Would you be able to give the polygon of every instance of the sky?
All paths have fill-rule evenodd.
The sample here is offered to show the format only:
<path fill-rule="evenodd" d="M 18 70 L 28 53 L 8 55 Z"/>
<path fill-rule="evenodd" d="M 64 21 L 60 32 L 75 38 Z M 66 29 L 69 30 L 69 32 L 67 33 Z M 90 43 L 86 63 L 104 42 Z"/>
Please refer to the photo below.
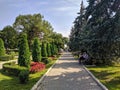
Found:
<path fill-rule="evenodd" d="M 2 30 L 5 26 L 10 25 L 11 25 L 15 22 L 15 18 L 19 15 L 34 14 L 39 13 L 43 15 L 45 20 L 49 21 L 54 29 L 55 32 L 60 33 L 64 36 L 67 37 L 68 37 L 72 26 L 73 26 L 73 22 L 77 16 L 78 11 L 79 13 L 81 0 L 0 0 L 0 30 Z M 87 4 L 86 0 L 83 0 L 85 6 L 87 6 Z"/>

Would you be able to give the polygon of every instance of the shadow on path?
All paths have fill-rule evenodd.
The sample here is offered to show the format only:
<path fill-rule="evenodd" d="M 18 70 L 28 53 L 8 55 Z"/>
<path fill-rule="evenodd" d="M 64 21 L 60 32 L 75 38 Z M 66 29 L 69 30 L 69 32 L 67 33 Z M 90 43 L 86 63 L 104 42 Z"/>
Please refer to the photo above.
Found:
<path fill-rule="evenodd" d="M 89 75 L 86 71 L 82 66 L 78 64 L 78 61 L 74 60 L 73 56 L 69 53 L 66 53 L 63 55 L 62 56 L 56 64 L 55 66 L 46 76 L 37 90 L 102 90 L 96 83 Z"/>

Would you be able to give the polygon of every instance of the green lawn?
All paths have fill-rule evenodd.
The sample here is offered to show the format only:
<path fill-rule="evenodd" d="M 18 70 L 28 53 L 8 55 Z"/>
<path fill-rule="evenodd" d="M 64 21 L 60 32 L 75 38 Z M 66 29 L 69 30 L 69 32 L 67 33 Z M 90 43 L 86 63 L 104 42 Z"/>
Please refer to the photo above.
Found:
<path fill-rule="evenodd" d="M 118 66 L 101 66 L 87 67 L 102 83 L 110 90 L 120 90 L 120 65 Z"/>
<path fill-rule="evenodd" d="M 1 69 L 0 72 L 0 90 L 30 90 L 35 83 L 39 80 L 41 76 L 43 76 L 48 69 L 56 60 L 52 61 L 47 67 L 48 68 L 44 70 L 44 71 L 33 74 L 30 74 L 29 82 L 26 84 L 20 84 L 19 81 L 18 77 L 5 75 L 4 72 L 3 74 Z"/>

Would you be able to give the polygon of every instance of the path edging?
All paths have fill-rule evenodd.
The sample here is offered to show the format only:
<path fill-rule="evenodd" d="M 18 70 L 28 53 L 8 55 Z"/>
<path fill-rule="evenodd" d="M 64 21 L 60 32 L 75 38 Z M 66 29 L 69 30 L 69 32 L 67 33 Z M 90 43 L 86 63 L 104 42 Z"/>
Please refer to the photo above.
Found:
<path fill-rule="evenodd" d="M 47 71 L 37 82 L 32 88 L 31 90 L 37 90 L 38 87 L 46 76 L 55 65 L 58 61 L 59 59 L 62 55 L 56 60 L 56 61 Z"/>
<path fill-rule="evenodd" d="M 88 69 L 83 65 L 82 64 L 83 67 L 88 73 L 95 81 L 103 90 L 108 90 L 108 88 L 99 81 Z"/>

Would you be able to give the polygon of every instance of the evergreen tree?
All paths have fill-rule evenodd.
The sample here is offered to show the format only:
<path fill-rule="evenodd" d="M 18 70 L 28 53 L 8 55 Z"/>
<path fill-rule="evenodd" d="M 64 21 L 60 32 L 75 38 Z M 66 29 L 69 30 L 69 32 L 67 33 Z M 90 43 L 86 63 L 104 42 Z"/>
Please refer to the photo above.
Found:
<path fill-rule="evenodd" d="M 42 43 L 41 51 L 42 57 L 47 57 L 47 52 L 46 43 Z"/>
<path fill-rule="evenodd" d="M 3 39 L 5 48 L 8 49 L 13 49 L 17 47 L 17 42 L 16 44 L 17 38 L 16 40 L 17 36 L 17 33 L 13 27 L 8 25 L 9 26 L 4 27 L 2 31 L 1 32 L 0 38 L 1 37 Z"/>
<path fill-rule="evenodd" d="M 3 40 L 0 38 L 0 56 L 4 56 L 5 55 L 5 51 L 4 44 Z"/>
<path fill-rule="evenodd" d="M 56 45 L 52 42 L 51 47 L 51 55 L 53 56 L 58 54 L 58 49 Z"/>
<path fill-rule="evenodd" d="M 35 38 L 34 40 L 32 53 L 32 57 L 34 62 L 40 62 L 41 60 L 41 50 L 40 43 L 38 38 Z"/>
<path fill-rule="evenodd" d="M 54 46 L 52 42 L 50 45 L 51 52 L 51 56 L 55 55 L 54 54 Z"/>
<path fill-rule="evenodd" d="M 76 51 L 77 51 L 83 48 L 84 44 L 82 41 L 83 37 L 86 33 L 84 31 L 84 26 L 86 22 L 85 19 L 84 15 L 85 13 L 85 9 L 83 4 L 83 0 L 81 3 L 80 12 L 79 12 L 77 17 L 74 22 L 74 28 L 73 26 L 71 30 L 70 39 L 69 46 L 71 50 Z"/>
<path fill-rule="evenodd" d="M 18 61 L 18 65 L 23 66 L 30 67 L 30 55 L 28 43 L 27 39 L 27 35 L 25 34 L 21 34 L 20 36 L 18 48 L 19 48 L 19 54 Z"/>
<path fill-rule="evenodd" d="M 113 58 L 119 57 L 120 53 L 119 54 L 120 50 L 119 45 L 120 45 L 119 41 L 120 33 L 118 28 L 119 26 L 120 10 L 120 0 L 88 0 L 89 5 L 87 7 L 84 14 L 83 11 L 83 9 L 81 9 L 82 11 L 80 11 L 80 16 L 77 17 L 74 23 L 74 27 L 72 28 L 70 37 L 70 41 L 69 45 L 72 50 L 76 51 L 81 48 L 85 48 L 87 50 L 91 57 L 95 59 L 96 60 L 96 64 L 109 64 L 115 59 Z M 81 6 L 82 8 L 82 3 Z M 85 24 L 80 24 L 83 23 Z"/>
<path fill-rule="evenodd" d="M 58 53 L 58 49 L 56 45 L 54 45 L 54 54 L 57 55 Z"/>
<path fill-rule="evenodd" d="M 47 43 L 47 53 L 49 58 L 51 55 L 51 50 L 50 45 L 51 44 Z"/>

